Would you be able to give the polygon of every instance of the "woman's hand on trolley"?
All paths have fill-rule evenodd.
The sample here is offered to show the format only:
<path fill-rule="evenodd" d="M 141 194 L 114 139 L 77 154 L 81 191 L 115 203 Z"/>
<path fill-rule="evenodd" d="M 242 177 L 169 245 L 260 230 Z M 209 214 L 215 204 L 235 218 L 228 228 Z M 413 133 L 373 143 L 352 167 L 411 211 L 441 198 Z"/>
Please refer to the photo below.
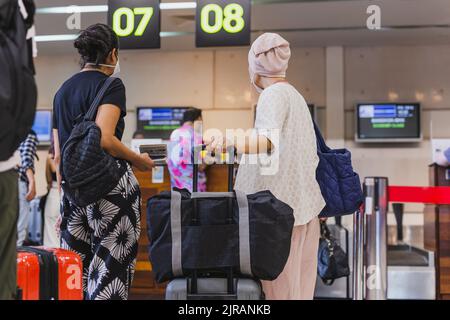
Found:
<path fill-rule="evenodd" d="M 273 144 L 267 137 L 263 135 L 259 135 L 257 131 L 252 131 L 249 133 L 247 132 L 240 136 L 232 137 L 235 139 L 226 138 L 223 136 L 213 136 L 205 140 L 206 148 L 207 151 L 213 153 L 222 152 L 226 152 L 228 147 L 234 147 L 237 154 L 256 154 L 265 153 L 270 154 L 273 150 Z"/>
<path fill-rule="evenodd" d="M 153 161 L 148 154 L 149 153 L 144 153 L 140 154 L 137 154 L 137 156 L 135 160 L 134 160 L 132 164 L 139 170 L 142 171 L 147 171 L 152 169 L 155 165 Z"/>

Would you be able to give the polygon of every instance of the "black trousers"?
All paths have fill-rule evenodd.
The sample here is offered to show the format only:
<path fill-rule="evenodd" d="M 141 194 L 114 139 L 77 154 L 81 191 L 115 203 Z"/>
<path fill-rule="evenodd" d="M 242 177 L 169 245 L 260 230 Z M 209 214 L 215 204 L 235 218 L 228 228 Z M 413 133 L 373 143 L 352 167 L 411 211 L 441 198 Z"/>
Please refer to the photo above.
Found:
<path fill-rule="evenodd" d="M 18 203 L 18 176 L 16 170 L 8 170 L 10 171 L 0 172 L 0 300 L 7 300 L 14 299 L 16 294 L 16 272 L 17 256 L 16 249 L 17 235 Z"/>

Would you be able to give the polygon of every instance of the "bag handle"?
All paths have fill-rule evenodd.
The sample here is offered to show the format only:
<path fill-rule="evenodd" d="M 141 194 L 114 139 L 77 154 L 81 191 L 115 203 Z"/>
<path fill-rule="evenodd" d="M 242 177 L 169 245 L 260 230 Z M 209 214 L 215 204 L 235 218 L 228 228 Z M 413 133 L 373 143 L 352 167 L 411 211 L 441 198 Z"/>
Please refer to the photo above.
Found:
<path fill-rule="evenodd" d="M 328 227 L 326 222 L 324 221 L 320 221 L 320 225 L 321 237 L 328 240 L 331 240 L 331 233 Z"/>
<path fill-rule="evenodd" d="M 192 192 L 191 195 L 191 199 L 208 198 L 215 198 L 219 197 L 230 198 L 234 198 L 235 196 L 236 195 L 232 192 Z"/>
<path fill-rule="evenodd" d="M 171 192 L 170 212 L 171 228 L 172 250 L 172 271 L 174 276 L 177 277 L 182 276 L 182 264 L 181 260 L 182 256 L 182 245 L 181 240 L 182 236 L 181 221 L 181 206 L 182 196 L 180 192 L 173 190 Z"/>
<path fill-rule="evenodd" d="M 106 91 L 114 80 L 117 79 L 114 77 L 108 77 L 104 83 L 91 104 L 89 109 L 84 118 L 85 121 L 93 121 L 100 103 L 103 98 Z"/>
<path fill-rule="evenodd" d="M 333 284 L 335 280 L 335 279 L 330 280 L 326 280 L 322 279 L 322 281 L 326 286 L 330 286 L 333 285 Z"/>
<path fill-rule="evenodd" d="M 252 275 L 251 264 L 250 241 L 249 213 L 249 208 L 248 199 L 245 193 L 239 190 L 235 190 L 235 193 L 238 206 L 239 214 L 239 257 L 240 269 L 241 273 L 248 275 Z"/>
<path fill-rule="evenodd" d="M 313 119 L 312 122 L 313 120 L 314 129 L 316 136 L 318 150 L 322 152 L 328 152 L 330 149 L 326 144 L 322 134 L 317 124 Z"/>

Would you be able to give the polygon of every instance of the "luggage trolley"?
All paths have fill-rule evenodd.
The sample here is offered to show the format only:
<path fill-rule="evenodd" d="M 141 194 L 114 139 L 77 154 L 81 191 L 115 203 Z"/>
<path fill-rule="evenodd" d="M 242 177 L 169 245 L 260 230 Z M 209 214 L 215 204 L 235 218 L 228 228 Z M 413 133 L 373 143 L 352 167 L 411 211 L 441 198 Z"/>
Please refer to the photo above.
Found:
<path fill-rule="evenodd" d="M 226 267 L 221 270 L 201 270 L 193 269 L 188 277 L 175 279 L 167 284 L 165 296 L 166 300 L 261 300 L 263 297 L 260 281 L 250 278 L 241 278 L 236 276 L 233 267 Z M 205 149 L 205 145 L 200 145 L 193 148 L 193 194 L 192 192 L 193 213 L 191 223 L 193 225 L 198 225 L 198 200 L 201 198 L 208 198 L 213 193 L 205 192 L 198 192 L 198 155 Z M 216 197 L 220 196 L 227 197 L 227 207 L 228 217 L 227 222 L 233 224 L 233 197 L 234 169 L 234 162 L 236 151 L 234 147 L 228 147 L 227 152 L 229 157 L 227 165 L 228 173 L 227 177 L 228 181 L 228 192 L 214 192 L 212 196 Z"/>

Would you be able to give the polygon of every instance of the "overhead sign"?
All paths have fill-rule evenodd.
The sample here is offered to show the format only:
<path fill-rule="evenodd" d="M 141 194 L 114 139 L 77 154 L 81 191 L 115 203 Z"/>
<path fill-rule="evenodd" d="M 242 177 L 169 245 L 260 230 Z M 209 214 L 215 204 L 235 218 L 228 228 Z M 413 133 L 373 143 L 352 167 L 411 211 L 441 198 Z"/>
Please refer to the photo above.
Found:
<path fill-rule="evenodd" d="M 196 47 L 203 47 L 228 46 L 242 46 L 250 44 L 250 28 L 251 6 L 250 0 L 198 0 L 196 11 Z"/>
<path fill-rule="evenodd" d="M 119 38 L 120 46 L 121 49 L 137 49 L 160 48 L 160 0 L 108 0 L 108 25 L 111 26 Z"/>

